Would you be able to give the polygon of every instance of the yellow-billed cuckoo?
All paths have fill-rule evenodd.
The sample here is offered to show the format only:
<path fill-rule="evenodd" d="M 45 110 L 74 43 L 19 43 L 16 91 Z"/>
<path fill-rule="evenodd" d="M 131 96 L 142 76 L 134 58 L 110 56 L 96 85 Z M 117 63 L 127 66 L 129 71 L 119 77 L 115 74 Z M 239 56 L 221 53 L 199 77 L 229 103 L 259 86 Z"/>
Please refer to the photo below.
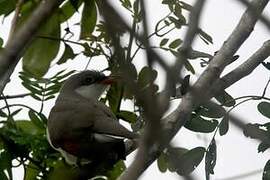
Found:
<path fill-rule="evenodd" d="M 47 134 L 48 140 L 52 147 L 61 152 L 68 164 L 76 164 L 78 160 L 103 161 L 113 161 L 121 159 L 125 159 L 126 151 L 126 145 L 124 139 L 134 139 L 138 137 L 137 134 L 130 131 L 120 124 L 115 116 L 106 105 L 99 101 L 99 99 L 102 94 L 115 79 L 111 76 L 105 76 L 103 73 L 95 71 L 84 71 L 68 78 L 62 87 L 59 95 L 54 106 L 51 111 L 48 119 Z"/>

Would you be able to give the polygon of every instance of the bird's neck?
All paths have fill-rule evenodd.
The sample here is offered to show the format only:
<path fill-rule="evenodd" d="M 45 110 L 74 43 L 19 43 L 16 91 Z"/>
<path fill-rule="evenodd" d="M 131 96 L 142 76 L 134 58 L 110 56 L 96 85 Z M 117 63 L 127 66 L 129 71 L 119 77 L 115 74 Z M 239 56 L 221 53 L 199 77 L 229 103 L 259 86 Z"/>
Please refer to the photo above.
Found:
<path fill-rule="evenodd" d="M 109 86 L 99 85 L 93 85 L 91 86 L 82 86 L 76 89 L 71 90 L 63 89 L 61 90 L 59 95 L 58 98 L 61 99 L 71 98 L 82 99 L 80 98 L 95 100 L 99 100 L 99 99 L 104 92 L 108 87 Z"/>

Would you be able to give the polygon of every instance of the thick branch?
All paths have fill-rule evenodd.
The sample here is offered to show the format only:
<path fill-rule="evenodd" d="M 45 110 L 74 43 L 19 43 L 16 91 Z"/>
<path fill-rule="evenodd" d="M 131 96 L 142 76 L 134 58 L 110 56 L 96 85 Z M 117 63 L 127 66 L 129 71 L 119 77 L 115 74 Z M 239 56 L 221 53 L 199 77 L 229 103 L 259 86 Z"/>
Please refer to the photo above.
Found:
<path fill-rule="evenodd" d="M 221 48 L 217 54 L 212 60 L 207 68 L 195 84 L 193 88 L 198 92 L 195 93 L 206 92 L 211 87 L 214 81 L 219 78 L 220 75 L 224 68 L 228 65 L 228 61 L 240 47 L 247 38 L 248 38 L 252 31 L 264 8 L 267 4 L 269 0 L 254 0 L 250 2 L 252 6 L 252 8 L 250 7 L 246 10 L 237 26 L 227 40 L 226 40 Z M 253 11 L 254 8 L 256 8 L 256 12 Z M 209 97 L 212 94 L 208 94 Z"/>
<path fill-rule="evenodd" d="M 261 22 L 265 23 L 264 24 L 268 29 L 269 31 L 270 29 L 270 22 L 269 18 L 268 18 L 264 15 L 262 14 L 260 17 Z M 251 7 L 253 10 L 254 11 L 256 12 L 257 11 L 255 6 L 254 8 L 251 3 L 250 4 L 248 0 L 237 0 L 240 2 L 244 5 L 248 7 Z"/>
<path fill-rule="evenodd" d="M 213 94 L 218 93 L 219 91 L 227 88 L 239 80 L 253 72 L 254 69 L 261 64 L 264 60 L 270 56 L 270 40 L 269 40 L 265 42 L 262 47 L 255 52 L 252 56 L 239 66 L 235 69 L 220 79 L 216 81 L 212 91 Z"/>
<path fill-rule="evenodd" d="M 45 0 L 47 1 L 42 1 L 39 6 L 33 13 L 31 16 L 20 29 L 16 32 L 12 38 L 10 38 L 5 47 L 1 52 L 0 57 L 0 93 L 2 92 L 5 86 L 8 82 L 11 75 L 13 71 L 31 40 L 33 36 L 44 22 L 48 19 L 55 9 L 56 8 L 61 4 L 62 0 Z"/>

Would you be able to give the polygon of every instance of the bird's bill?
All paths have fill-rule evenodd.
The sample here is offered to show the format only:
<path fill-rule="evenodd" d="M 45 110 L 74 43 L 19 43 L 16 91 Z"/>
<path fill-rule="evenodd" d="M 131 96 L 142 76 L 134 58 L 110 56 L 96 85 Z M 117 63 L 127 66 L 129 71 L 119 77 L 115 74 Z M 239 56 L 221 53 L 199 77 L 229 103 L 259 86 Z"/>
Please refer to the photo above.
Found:
<path fill-rule="evenodd" d="M 110 85 L 116 83 L 117 81 L 118 79 L 119 81 L 120 76 L 116 75 L 109 75 L 111 76 L 106 76 L 105 79 L 100 82 L 102 84 Z"/>

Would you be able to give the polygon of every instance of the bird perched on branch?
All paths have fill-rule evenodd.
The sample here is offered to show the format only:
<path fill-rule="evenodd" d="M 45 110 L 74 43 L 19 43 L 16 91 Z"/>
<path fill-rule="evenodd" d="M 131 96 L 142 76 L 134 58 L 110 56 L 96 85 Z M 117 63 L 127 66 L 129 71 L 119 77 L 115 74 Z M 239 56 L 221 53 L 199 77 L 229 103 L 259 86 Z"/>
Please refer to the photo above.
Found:
<path fill-rule="evenodd" d="M 107 162 L 113 164 L 119 160 L 124 159 L 134 145 L 130 141 L 126 141 L 127 138 L 131 140 L 139 138 L 137 134 L 130 131 L 121 125 L 113 113 L 106 105 L 99 101 L 99 99 L 103 92 L 112 84 L 117 80 L 116 76 L 106 76 L 102 73 L 97 71 L 84 71 L 68 78 L 62 87 L 59 95 L 54 106 L 51 111 L 48 119 L 47 134 L 48 140 L 52 147 L 61 152 L 61 153 L 69 164 L 101 162 Z"/>

